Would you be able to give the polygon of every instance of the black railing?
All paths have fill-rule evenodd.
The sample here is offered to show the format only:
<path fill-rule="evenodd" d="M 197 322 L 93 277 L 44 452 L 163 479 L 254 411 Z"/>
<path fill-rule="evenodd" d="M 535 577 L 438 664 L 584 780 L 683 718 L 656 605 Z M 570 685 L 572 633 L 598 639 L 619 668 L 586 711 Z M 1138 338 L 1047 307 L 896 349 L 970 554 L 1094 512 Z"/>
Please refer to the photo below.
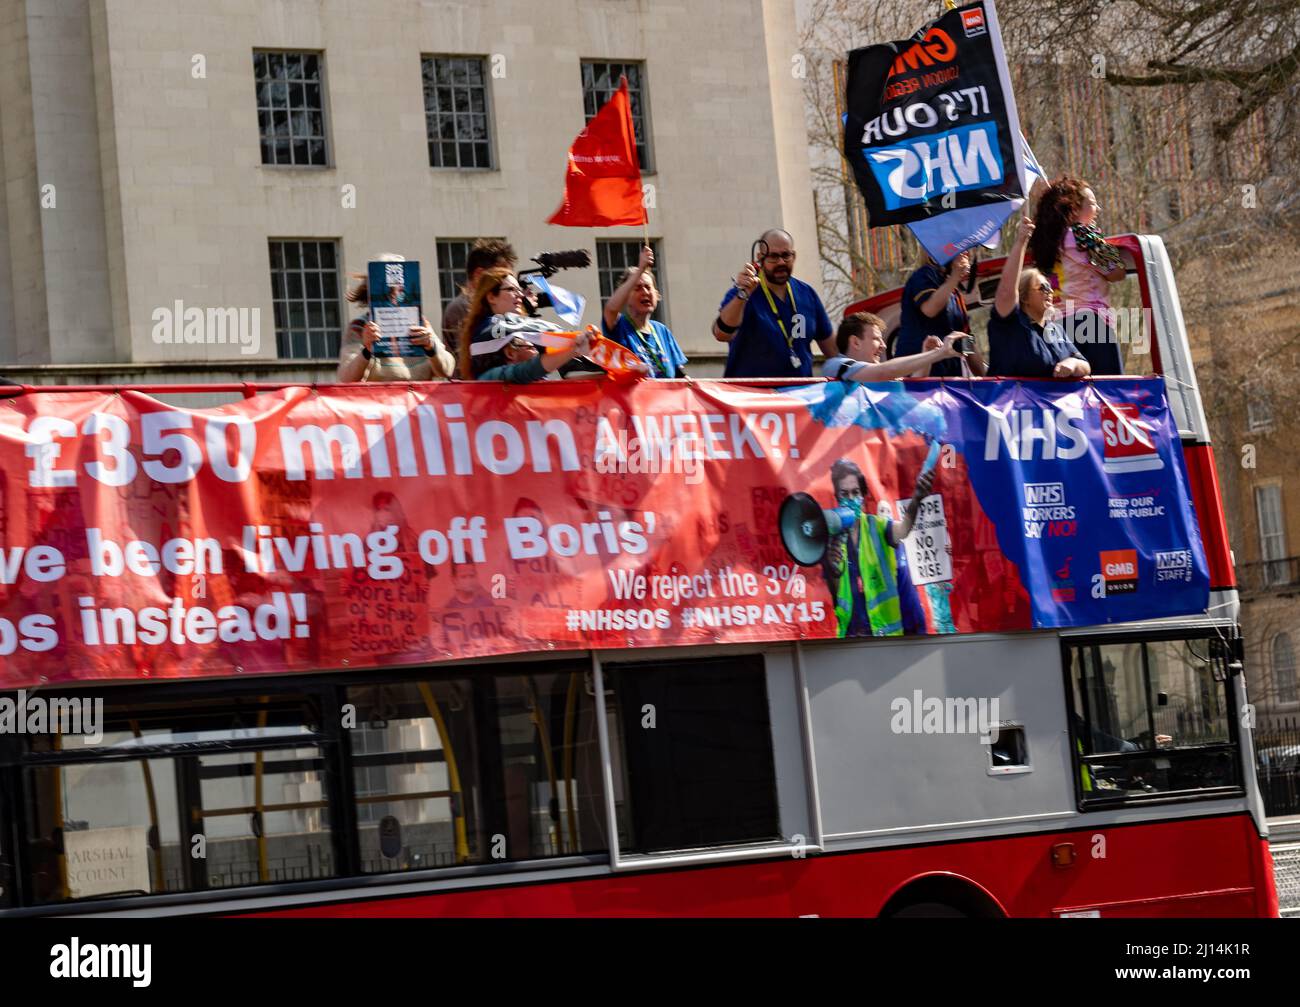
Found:
<path fill-rule="evenodd" d="M 1300 587 L 1300 557 L 1295 556 L 1282 559 L 1262 561 L 1242 564 L 1237 567 L 1238 588 L 1244 593 L 1251 592 L 1263 592 L 1292 587 Z"/>
<path fill-rule="evenodd" d="M 1254 739 L 1258 779 L 1267 815 L 1271 817 L 1300 814 L 1300 718 L 1271 722 L 1266 728 L 1256 728 Z"/>

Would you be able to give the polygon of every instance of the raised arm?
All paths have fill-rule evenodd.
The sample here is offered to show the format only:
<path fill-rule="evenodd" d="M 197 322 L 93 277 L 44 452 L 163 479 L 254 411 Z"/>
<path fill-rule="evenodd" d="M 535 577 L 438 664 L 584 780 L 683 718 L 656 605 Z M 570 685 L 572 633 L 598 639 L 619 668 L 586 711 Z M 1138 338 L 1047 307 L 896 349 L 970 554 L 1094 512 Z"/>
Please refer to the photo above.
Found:
<path fill-rule="evenodd" d="M 653 250 L 647 245 L 641 249 L 637 270 L 631 274 L 618 286 L 604 305 L 603 314 L 607 329 L 611 331 L 617 326 L 619 317 L 637 284 L 646 270 L 653 266 L 654 262 Z"/>
<path fill-rule="evenodd" d="M 377 325 L 372 321 L 366 321 L 362 327 L 351 323 L 345 332 L 340 351 L 340 359 L 336 372 L 336 379 L 339 383 L 362 381 L 371 362 L 364 357 L 363 350 L 370 351 L 380 335 Z M 358 334 L 360 338 L 359 344 L 357 340 Z M 359 328 L 359 332 L 353 331 Z"/>
<path fill-rule="evenodd" d="M 918 305 L 921 312 L 926 316 L 932 318 L 938 317 L 946 308 L 952 295 L 969 274 L 970 268 L 970 259 L 968 253 L 962 253 L 957 259 L 950 273 L 943 283 Z"/>
<path fill-rule="evenodd" d="M 859 382 L 870 382 L 891 380 L 916 375 L 925 376 L 933 364 L 941 360 L 961 355 L 955 347 L 955 341 L 966 334 L 954 332 L 948 335 L 938 347 L 916 354 L 896 358 L 878 363 L 865 364 L 857 369 L 848 380 Z"/>
<path fill-rule="evenodd" d="M 1004 318 L 1009 317 L 1014 313 L 1019 303 L 1019 280 L 1027 244 L 1034 230 L 1034 222 L 1026 215 L 1021 218 L 1012 247 L 1008 254 L 996 292 L 994 307 L 998 314 Z"/>
<path fill-rule="evenodd" d="M 897 546 L 910 535 L 915 523 L 921 500 L 930 493 L 936 473 L 932 469 L 923 473 L 918 479 L 902 520 L 891 525 L 891 544 Z"/>
<path fill-rule="evenodd" d="M 736 275 L 735 284 L 744 294 L 744 298 L 738 295 L 727 302 L 722 308 L 712 327 L 714 338 L 721 342 L 728 343 L 732 341 L 736 334 L 734 330 L 741 324 L 747 304 L 747 299 L 758 286 L 758 273 L 754 262 L 747 262 Z M 718 320 L 734 331 L 728 332 L 719 327 Z"/>

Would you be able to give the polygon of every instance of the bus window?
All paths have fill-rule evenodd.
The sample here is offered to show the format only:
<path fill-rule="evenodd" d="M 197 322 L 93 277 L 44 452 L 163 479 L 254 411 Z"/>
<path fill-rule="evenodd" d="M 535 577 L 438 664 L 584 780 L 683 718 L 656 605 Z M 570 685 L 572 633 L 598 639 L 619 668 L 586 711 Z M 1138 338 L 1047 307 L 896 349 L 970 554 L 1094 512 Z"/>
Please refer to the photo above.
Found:
<path fill-rule="evenodd" d="M 109 896 L 183 891 L 186 886 L 175 801 L 175 778 L 171 761 L 154 759 L 70 764 L 28 770 L 29 809 L 27 843 L 31 900 L 37 904 Z"/>
<path fill-rule="evenodd" d="M 537 857 L 608 851 L 599 747 L 593 696 L 588 693 L 585 673 L 577 670 L 563 673 L 495 676 L 494 700 L 500 744 L 507 845 L 512 857 Z"/>
<path fill-rule="evenodd" d="M 762 657 L 736 658 L 607 666 L 624 738 L 624 797 L 621 803 L 620 848 L 635 854 L 779 840 L 780 832 L 771 727 Z"/>
<path fill-rule="evenodd" d="M 197 757 L 200 803 L 191 810 L 191 818 L 201 822 L 206 849 L 201 860 L 209 889 L 264 883 L 280 883 L 332 877 L 335 871 L 327 801 L 323 789 L 324 761 L 318 748 L 304 747 L 266 751 L 210 754 Z"/>
<path fill-rule="evenodd" d="M 323 785 L 325 758 L 318 743 L 320 715 L 309 697 L 301 693 L 168 700 L 156 689 L 148 692 L 114 692 L 103 719 L 103 737 L 95 744 L 59 735 L 32 735 L 23 756 L 24 812 L 28 901 L 37 904 L 83 899 L 161 893 L 334 876 L 334 853 Z"/>
<path fill-rule="evenodd" d="M 1224 652 L 1217 640 L 1203 638 L 1092 644 L 1069 647 L 1071 725 L 1081 806 L 1094 806 L 1201 792 L 1205 797 L 1219 796 L 1240 786 L 1237 745 L 1232 729 L 1224 666 Z"/>
<path fill-rule="evenodd" d="M 346 733 L 351 746 L 361 869 L 366 874 L 485 862 L 489 856 L 484 829 L 473 686 L 468 680 L 371 684 L 347 689 L 346 701 L 356 707 L 356 725 Z"/>

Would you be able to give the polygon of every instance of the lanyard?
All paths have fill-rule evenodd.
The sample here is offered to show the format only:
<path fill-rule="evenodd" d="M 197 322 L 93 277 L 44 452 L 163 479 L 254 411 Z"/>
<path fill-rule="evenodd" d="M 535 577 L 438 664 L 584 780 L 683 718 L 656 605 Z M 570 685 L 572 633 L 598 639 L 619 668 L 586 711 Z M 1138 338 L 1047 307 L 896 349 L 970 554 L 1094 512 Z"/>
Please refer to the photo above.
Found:
<path fill-rule="evenodd" d="M 658 346 L 654 331 L 648 318 L 646 323 L 650 330 L 649 336 L 638 329 L 629 314 L 625 310 L 624 315 L 632 330 L 650 358 L 650 362 L 657 372 L 667 379 L 674 376 L 668 372 L 667 364 Z"/>
<path fill-rule="evenodd" d="M 765 277 L 760 275 L 759 279 L 767 301 L 790 351 L 794 354 L 794 341 L 787 331 L 771 292 L 766 283 Z M 793 284 L 786 283 L 792 309 L 792 317 L 798 310 L 794 294 Z"/>

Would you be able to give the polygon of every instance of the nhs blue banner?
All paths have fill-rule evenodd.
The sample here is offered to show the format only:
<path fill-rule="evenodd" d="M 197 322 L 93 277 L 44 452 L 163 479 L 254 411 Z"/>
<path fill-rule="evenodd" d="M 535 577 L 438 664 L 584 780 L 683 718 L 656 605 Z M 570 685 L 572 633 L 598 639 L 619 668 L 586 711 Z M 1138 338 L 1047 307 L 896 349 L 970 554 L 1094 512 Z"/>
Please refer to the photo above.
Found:
<path fill-rule="evenodd" d="M 1035 381 L 928 381 L 863 384 L 840 382 L 786 389 L 784 393 L 802 401 L 818 434 L 816 453 L 804 450 L 799 475 L 783 480 L 797 498 L 782 514 L 781 543 L 797 562 L 822 568 L 842 636 L 953 633 L 1096 625 L 1200 613 L 1208 606 L 1210 578 L 1175 423 L 1169 411 L 1162 378 L 1073 382 Z M 863 597 L 859 605 L 851 579 L 856 569 Z M 877 614 L 897 611 L 892 623 Z"/>

